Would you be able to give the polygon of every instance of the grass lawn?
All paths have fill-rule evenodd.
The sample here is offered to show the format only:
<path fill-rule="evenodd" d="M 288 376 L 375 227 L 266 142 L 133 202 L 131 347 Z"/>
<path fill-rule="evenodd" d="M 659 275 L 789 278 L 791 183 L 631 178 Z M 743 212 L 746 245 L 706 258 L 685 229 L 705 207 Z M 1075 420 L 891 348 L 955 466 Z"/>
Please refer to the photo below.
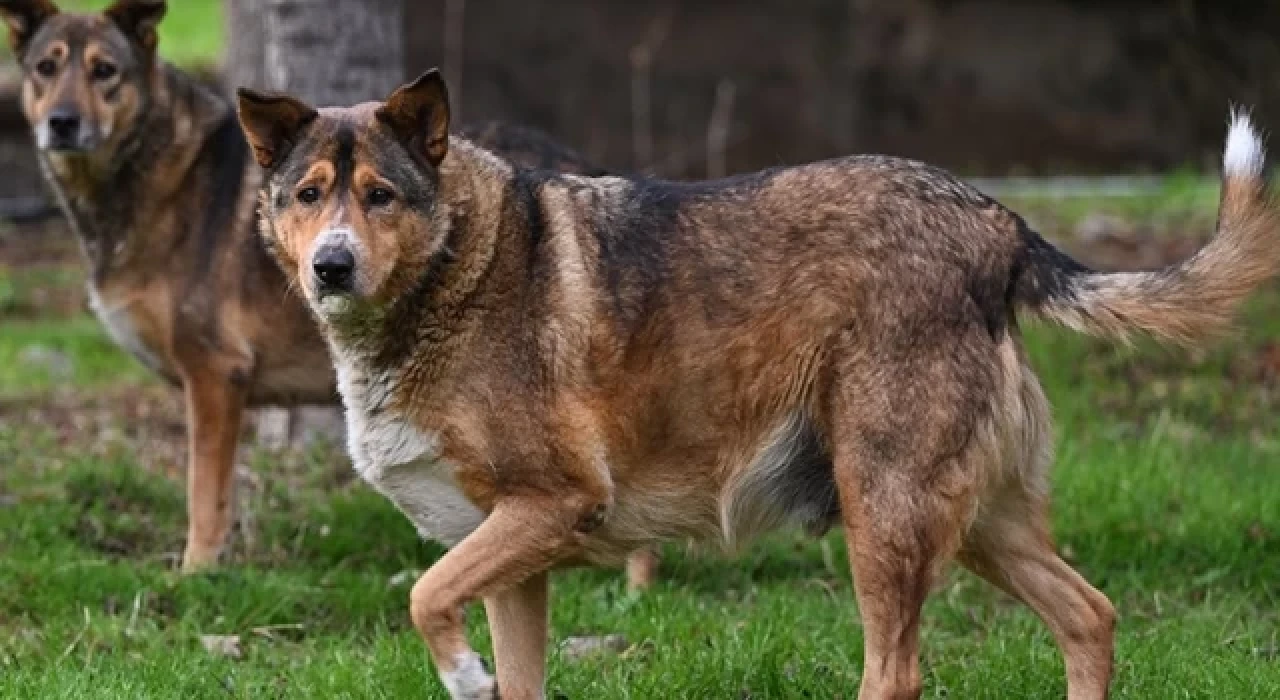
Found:
<path fill-rule="evenodd" d="M 75 303 L 40 303 L 75 293 L 76 273 L 0 270 L 0 426 L 0 698 L 444 698 L 405 610 L 411 577 L 439 556 L 386 501 L 352 479 L 341 457 L 321 448 L 305 454 L 245 451 L 240 507 L 249 516 L 227 567 L 186 578 L 173 571 L 184 531 L 180 402 L 111 346 Z M 1030 328 L 1028 344 L 1057 416 L 1056 531 L 1060 547 L 1086 577 L 1111 597 L 1120 613 L 1114 698 L 1280 698 L 1280 290 L 1274 287 L 1251 303 L 1242 333 L 1194 355 L 1143 345 L 1127 350 L 1051 328 Z M 784 532 L 732 556 L 668 546 L 662 579 L 654 591 L 630 598 L 617 571 L 577 571 L 555 577 L 552 633 L 556 643 L 572 635 L 622 634 L 629 643 L 625 652 L 576 660 L 557 652 L 550 661 L 549 693 L 571 698 L 852 698 L 861 672 L 862 637 L 839 532 L 817 542 Z M 924 614 L 923 666 L 929 698 L 1053 698 L 1066 692 L 1061 658 L 1047 631 L 1032 615 L 963 571 L 943 581 Z M 476 643 L 488 650 L 479 605 L 470 618 Z"/>

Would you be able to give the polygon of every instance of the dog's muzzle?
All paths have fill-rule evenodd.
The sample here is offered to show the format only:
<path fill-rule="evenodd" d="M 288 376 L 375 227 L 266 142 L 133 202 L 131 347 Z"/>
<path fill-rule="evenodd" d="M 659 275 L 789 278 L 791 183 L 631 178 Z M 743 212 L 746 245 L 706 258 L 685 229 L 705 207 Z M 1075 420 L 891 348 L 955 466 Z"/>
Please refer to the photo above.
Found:
<path fill-rule="evenodd" d="M 346 293 L 351 291 L 355 270 L 355 257 L 349 247 L 343 244 L 331 243 L 317 247 L 312 259 L 312 265 L 317 284 L 317 288 L 321 295 L 336 293 Z"/>
<path fill-rule="evenodd" d="M 84 127 L 85 123 L 79 114 L 73 110 L 62 109 L 54 111 L 46 119 L 41 140 L 43 149 L 54 151 L 79 151 L 88 150 L 92 145 Z"/>

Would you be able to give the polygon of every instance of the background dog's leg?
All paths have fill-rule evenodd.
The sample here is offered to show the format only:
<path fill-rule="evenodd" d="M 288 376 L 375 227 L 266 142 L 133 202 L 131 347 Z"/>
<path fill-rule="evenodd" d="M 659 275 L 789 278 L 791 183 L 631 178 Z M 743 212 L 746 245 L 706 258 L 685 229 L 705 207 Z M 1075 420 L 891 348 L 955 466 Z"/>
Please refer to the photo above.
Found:
<path fill-rule="evenodd" d="M 539 573 L 503 592 L 484 598 L 493 642 L 498 685 L 503 700 L 541 700 L 545 679 L 545 653 L 547 638 L 547 573 Z"/>
<path fill-rule="evenodd" d="M 635 592 L 647 589 L 655 582 L 661 558 L 655 548 L 646 548 L 631 553 L 627 560 L 626 569 L 628 590 Z"/>
<path fill-rule="evenodd" d="M 512 652 L 515 643 L 537 643 L 537 648 L 523 648 L 513 657 L 523 663 L 514 669 L 500 668 L 503 697 L 540 698 L 543 691 L 541 670 L 535 677 L 523 677 L 521 668 L 536 657 L 545 664 L 545 632 L 528 628 L 533 624 L 545 625 L 545 613 L 528 608 L 540 599 L 532 591 L 512 592 L 518 584 L 542 574 L 571 551 L 575 539 L 574 528 L 584 515 L 577 509 L 569 509 L 564 499 L 512 499 L 499 502 L 483 523 L 422 576 L 410 592 L 410 608 L 414 625 L 427 643 L 444 683 L 455 700 L 489 700 L 494 694 L 494 683 L 466 639 L 462 606 L 479 598 L 493 598 L 509 592 L 503 599 L 499 652 Z"/>
<path fill-rule="evenodd" d="M 244 405 L 244 393 L 224 377 L 211 373 L 193 373 L 185 385 L 189 443 L 188 464 L 188 536 L 182 564 L 183 570 L 189 572 L 215 564 L 232 524 L 232 494 L 235 456 Z"/>
<path fill-rule="evenodd" d="M 1100 700 L 1106 697 L 1112 671 L 1115 612 L 1108 598 L 1089 584 L 1056 554 L 1049 533 L 1047 498 L 1029 493 L 1018 485 L 1009 488 L 975 526 L 966 540 L 959 557 L 968 568 L 1030 606 L 1049 626 L 1064 654 L 1068 681 L 1069 700 Z"/>

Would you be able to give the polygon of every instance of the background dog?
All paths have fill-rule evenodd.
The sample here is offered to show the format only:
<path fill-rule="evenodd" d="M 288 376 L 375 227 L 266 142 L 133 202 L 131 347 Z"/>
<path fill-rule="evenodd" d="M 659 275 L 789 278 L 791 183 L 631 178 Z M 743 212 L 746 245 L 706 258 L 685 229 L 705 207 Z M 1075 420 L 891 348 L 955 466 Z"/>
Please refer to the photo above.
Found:
<path fill-rule="evenodd" d="M 1218 235 L 1187 262 L 1153 272 L 1095 273 L 1055 249 L 1008 209 L 936 168 L 901 158 L 858 156 L 693 185 L 527 171 L 450 133 L 445 83 L 433 70 L 378 104 L 317 110 L 293 98 L 240 91 L 239 114 L 265 178 L 263 236 L 318 317 L 333 350 L 356 468 L 426 533 L 452 547 L 411 591 L 411 614 L 453 698 L 535 698 L 543 695 L 548 569 L 562 565 L 612 562 L 648 542 L 687 535 L 736 540 L 787 522 L 820 531 L 839 521 L 845 529 L 866 640 L 861 698 L 910 698 L 922 692 L 917 654 L 921 608 L 941 565 L 953 558 L 1033 608 L 1048 624 L 1065 655 L 1069 697 L 1104 698 L 1112 672 L 1114 607 L 1055 553 L 1049 531 L 1047 475 L 1051 437 L 1048 405 L 1020 344 L 1019 316 L 1041 317 L 1107 337 L 1142 333 L 1187 344 L 1225 326 L 1238 302 L 1280 267 L 1280 223 L 1262 177 L 1263 149 L 1247 118 L 1236 116 L 1228 137 Z M 497 685 L 466 640 L 461 606 L 477 598 L 486 603 L 497 663 Z"/>
<path fill-rule="evenodd" d="M 89 293 L 93 309 L 117 342 L 185 393 L 189 446 L 188 503 L 189 527 L 182 568 L 192 570 L 215 563 L 232 525 L 233 466 L 243 411 L 249 406 L 337 402 L 332 364 L 307 308 L 292 293 L 255 233 L 257 175 L 231 105 L 219 95 L 158 57 L 156 28 L 165 13 L 165 3 L 120 0 L 100 14 L 63 13 L 49 0 L 0 0 L 0 8 L 24 72 L 23 105 L 47 180 L 81 242 L 89 267 Z M 462 132 L 527 165 L 583 173 L 603 173 L 576 153 L 532 129 L 491 122 Z M 641 553 L 631 561 L 631 584 L 648 584 L 657 564 L 655 553 Z"/>

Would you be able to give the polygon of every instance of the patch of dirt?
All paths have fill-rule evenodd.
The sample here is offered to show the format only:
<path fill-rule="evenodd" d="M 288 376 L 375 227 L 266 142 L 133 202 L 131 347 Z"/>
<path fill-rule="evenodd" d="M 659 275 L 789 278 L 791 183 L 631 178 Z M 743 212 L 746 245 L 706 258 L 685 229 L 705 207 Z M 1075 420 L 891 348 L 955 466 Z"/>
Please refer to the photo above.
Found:
<path fill-rule="evenodd" d="M 78 242 L 60 216 L 40 221 L 14 224 L 0 220 L 0 319 L 27 320 L 73 317 L 87 312 L 87 296 L 84 285 L 85 271 Z"/>
<path fill-rule="evenodd" d="M 54 444 L 34 468 L 66 471 L 56 478 L 61 485 L 52 491 L 40 485 L 29 495 L 62 499 L 77 510 L 68 534 L 82 546 L 114 558 L 178 560 L 185 531 L 186 429 L 181 393 L 157 384 L 105 388 L 91 391 L 66 390 L 34 397 L 0 399 L 0 425 L 17 434 L 49 435 Z M 264 450 L 256 444 L 252 421 L 246 419 L 236 469 L 236 511 L 239 518 L 226 554 L 232 561 L 255 559 L 261 555 L 255 543 L 261 519 L 279 508 L 275 494 L 313 493 L 343 487 L 356 478 L 341 454 L 321 445 L 307 450 Z M 22 498 L 23 493 L 1 494 L 5 497 Z M 120 467 L 135 462 L 140 468 Z"/>
<path fill-rule="evenodd" d="M 59 214 L 34 221 L 15 223 L 0 219 L 0 265 L 19 269 L 34 265 L 64 265 L 81 263 L 79 244 L 67 223 Z"/>
<path fill-rule="evenodd" d="M 135 451 L 144 465 L 181 465 L 185 459 L 185 425 L 180 394 L 166 387 L 143 385 L 85 391 L 60 391 L 45 395 L 0 400 L 0 422 L 41 426 L 53 434 L 59 446 L 82 456 L 105 457 L 122 449 Z M 177 476 L 175 467 L 169 466 L 159 470 Z"/>
<path fill-rule="evenodd" d="M 1273 339 L 1259 340 L 1237 337 L 1194 351 L 1152 347 L 1145 342 L 1136 353 L 1102 340 L 1091 340 L 1083 362 L 1072 370 L 1078 382 L 1096 387 L 1100 409 L 1129 424 L 1141 426 L 1159 421 L 1186 439 L 1261 430 L 1272 422 L 1276 411 L 1280 409 L 1280 343 Z M 1273 287 L 1264 293 L 1267 301 L 1280 301 L 1280 288 Z M 1170 416 L 1180 416 L 1187 421 L 1170 426 Z M 1239 325 L 1247 328 L 1247 319 Z"/>
<path fill-rule="evenodd" d="M 88 309 L 88 297 L 84 283 L 82 266 L 35 264 L 21 270 L 9 270 L 0 264 L 0 314 L 0 320 L 29 320 L 68 319 L 85 314 Z"/>
<path fill-rule="evenodd" d="M 1099 270 L 1150 270 L 1177 263 L 1188 258 L 1208 241 L 1204 233 L 1182 233 L 1158 232 L 1152 228 L 1118 221 L 1100 221 L 1091 229 L 1083 229 L 1089 223 L 1087 219 L 1070 239 L 1058 241 L 1065 250 L 1085 264 Z"/>
<path fill-rule="evenodd" d="M 132 558 L 166 556 L 181 549 L 183 515 L 180 470 L 185 461 L 185 430 L 180 396 L 164 387 L 143 385 L 103 389 L 89 392 L 61 391 L 36 397 L 0 400 L 0 424 L 13 429 L 14 434 L 36 433 L 49 436 L 54 442 L 38 469 L 59 470 L 57 497 L 75 509 L 74 519 L 67 526 L 70 537 L 86 548 L 111 556 Z M 122 468 L 120 463 L 136 461 L 142 469 Z"/>

